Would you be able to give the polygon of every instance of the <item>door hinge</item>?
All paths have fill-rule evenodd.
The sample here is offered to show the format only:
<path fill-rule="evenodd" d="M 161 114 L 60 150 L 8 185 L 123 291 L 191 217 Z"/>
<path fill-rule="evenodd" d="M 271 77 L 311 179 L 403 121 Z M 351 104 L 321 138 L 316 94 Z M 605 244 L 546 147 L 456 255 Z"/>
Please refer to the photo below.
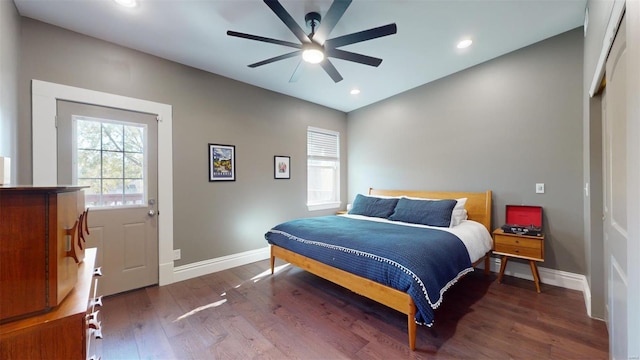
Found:
<path fill-rule="evenodd" d="M 55 128 L 58 128 L 58 119 L 57 115 L 55 116 L 54 117 L 54 122 Z"/>
<path fill-rule="evenodd" d="M 156 120 L 159 122 L 163 121 L 162 120 L 160 116 L 158 116 L 160 115 L 156 116 Z"/>

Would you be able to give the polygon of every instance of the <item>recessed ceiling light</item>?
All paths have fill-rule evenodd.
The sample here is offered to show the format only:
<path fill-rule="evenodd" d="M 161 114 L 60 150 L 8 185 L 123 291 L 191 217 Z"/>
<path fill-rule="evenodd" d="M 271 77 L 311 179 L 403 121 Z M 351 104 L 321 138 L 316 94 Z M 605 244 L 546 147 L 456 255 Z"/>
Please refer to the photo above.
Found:
<path fill-rule="evenodd" d="M 114 0 L 116 3 L 122 6 L 132 8 L 137 6 L 138 4 L 137 0 Z"/>
<path fill-rule="evenodd" d="M 356 88 L 355 88 L 351 90 L 350 93 L 352 95 L 356 95 L 360 93 L 360 90 Z"/>
<path fill-rule="evenodd" d="M 462 49 L 469 47 L 472 43 L 472 40 L 468 39 L 466 39 L 461 41 L 457 44 L 457 48 Z"/>

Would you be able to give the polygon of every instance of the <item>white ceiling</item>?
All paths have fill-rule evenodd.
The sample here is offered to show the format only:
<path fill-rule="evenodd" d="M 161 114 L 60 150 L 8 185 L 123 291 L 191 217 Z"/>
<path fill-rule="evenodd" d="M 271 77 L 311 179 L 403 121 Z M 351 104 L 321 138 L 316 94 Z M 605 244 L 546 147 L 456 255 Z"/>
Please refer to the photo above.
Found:
<path fill-rule="evenodd" d="M 328 38 L 335 37 L 391 23 L 397 23 L 398 34 L 345 46 L 341 49 L 384 59 L 377 68 L 336 59 L 330 59 L 345 79 L 336 84 L 318 65 L 309 65 L 296 84 L 288 81 L 299 60 L 292 58 L 251 69 L 248 64 L 293 51 L 288 47 L 227 36 L 227 29 L 298 43 L 297 39 L 266 5 L 260 0 L 139 0 L 139 6 L 132 9 L 122 7 L 109 0 L 14 0 L 20 15 L 31 18 L 260 87 L 347 112 L 378 101 L 582 25 L 587 0 L 354 0 Z M 280 0 L 283 6 L 306 32 L 310 32 L 304 22 L 305 14 L 314 10 L 324 16 L 332 0 Z M 475 43 L 464 51 L 456 48 L 456 42 L 468 37 Z M 356 86 L 362 92 L 355 96 L 348 93 Z"/>

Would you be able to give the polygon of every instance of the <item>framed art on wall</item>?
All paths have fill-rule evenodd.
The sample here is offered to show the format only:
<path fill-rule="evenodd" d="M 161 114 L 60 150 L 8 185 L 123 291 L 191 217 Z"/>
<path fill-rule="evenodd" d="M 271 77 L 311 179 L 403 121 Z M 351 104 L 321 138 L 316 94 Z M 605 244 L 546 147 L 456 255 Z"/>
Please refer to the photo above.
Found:
<path fill-rule="evenodd" d="M 274 179 L 290 179 L 290 156 L 274 156 Z"/>
<path fill-rule="evenodd" d="M 235 181 L 235 145 L 208 144 L 209 152 L 209 182 L 218 181 Z"/>

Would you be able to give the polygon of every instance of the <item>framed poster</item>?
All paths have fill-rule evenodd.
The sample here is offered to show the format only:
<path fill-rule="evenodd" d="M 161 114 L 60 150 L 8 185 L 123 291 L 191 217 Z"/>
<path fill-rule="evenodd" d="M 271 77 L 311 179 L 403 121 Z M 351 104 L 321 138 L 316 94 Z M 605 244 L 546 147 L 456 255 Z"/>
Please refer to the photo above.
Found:
<path fill-rule="evenodd" d="M 220 181 L 235 181 L 235 145 L 208 144 L 209 152 L 209 182 Z"/>
<path fill-rule="evenodd" d="M 290 156 L 274 156 L 274 179 L 290 179 Z"/>

